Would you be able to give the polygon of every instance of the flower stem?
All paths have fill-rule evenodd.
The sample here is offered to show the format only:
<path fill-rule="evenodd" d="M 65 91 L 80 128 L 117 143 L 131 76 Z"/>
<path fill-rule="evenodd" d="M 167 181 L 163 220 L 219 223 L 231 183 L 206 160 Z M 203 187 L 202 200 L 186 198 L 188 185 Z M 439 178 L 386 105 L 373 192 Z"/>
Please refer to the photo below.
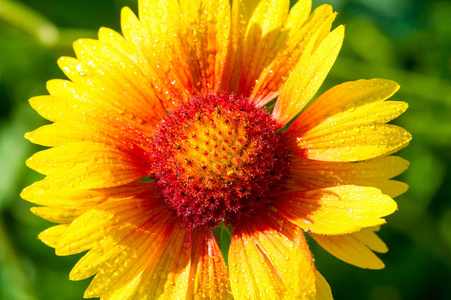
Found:
<path fill-rule="evenodd" d="M 38 40 L 45 45 L 52 46 L 57 43 L 59 36 L 58 28 L 43 16 L 36 11 L 21 3 L 13 0 L 0 0 L 0 18 L 15 27 L 20 29 Z"/>
<path fill-rule="evenodd" d="M 37 11 L 19 2 L 12 0 L 0 0 L 0 21 L 2 20 L 13 27 L 20 29 L 23 32 L 37 40 L 41 44 L 49 48 L 71 48 L 73 42 L 77 39 L 82 37 L 87 38 L 95 38 L 96 34 L 94 30 L 89 30 L 65 28 L 59 28 Z"/>

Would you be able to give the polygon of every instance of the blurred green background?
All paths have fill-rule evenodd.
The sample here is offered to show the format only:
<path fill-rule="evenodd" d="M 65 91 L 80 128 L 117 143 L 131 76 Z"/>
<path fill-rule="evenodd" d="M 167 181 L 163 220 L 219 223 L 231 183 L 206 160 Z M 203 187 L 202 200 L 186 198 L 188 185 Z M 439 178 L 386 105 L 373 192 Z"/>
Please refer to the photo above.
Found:
<path fill-rule="evenodd" d="M 324 85 L 324 89 L 344 81 L 380 77 L 394 80 L 401 84 L 401 89 L 392 99 L 409 102 L 410 109 L 394 122 L 408 129 L 414 138 L 410 146 L 398 153 L 411 162 L 410 169 L 399 178 L 410 185 L 409 191 L 397 199 L 399 211 L 388 217 L 388 224 L 382 227 L 380 234 L 391 250 L 381 256 L 387 267 L 381 271 L 363 270 L 346 264 L 334 258 L 312 242 L 318 268 L 328 280 L 336 299 L 451 299 L 451 173 L 449 169 L 451 165 L 451 1 L 439 0 L 339 0 L 319 1 L 313 0 L 315 6 L 325 3 L 332 4 L 339 15 L 335 25 L 346 24 L 346 37 L 341 54 Z M 119 30 L 120 8 L 126 5 L 137 11 L 137 0 L 83 0 L 71 1 L 49 0 L 0 0 L 0 250 L 0 299 L 80 299 L 90 280 L 72 282 L 68 280 L 69 270 L 81 256 L 57 257 L 52 249 L 37 240 L 37 234 L 52 225 L 29 212 L 30 204 L 20 199 L 19 194 L 22 188 L 42 177 L 24 166 L 24 161 L 40 148 L 24 140 L 23 134 L 47 123 L 29 107 L 27 100 L 33 96 L 46 94 L 45 81 L 54 78 L 64 78 L 55 61 L 62 55 L 74 55 L 70 43 L 80 37 L 95 37 L 99 27 L 104 26 Z"/>

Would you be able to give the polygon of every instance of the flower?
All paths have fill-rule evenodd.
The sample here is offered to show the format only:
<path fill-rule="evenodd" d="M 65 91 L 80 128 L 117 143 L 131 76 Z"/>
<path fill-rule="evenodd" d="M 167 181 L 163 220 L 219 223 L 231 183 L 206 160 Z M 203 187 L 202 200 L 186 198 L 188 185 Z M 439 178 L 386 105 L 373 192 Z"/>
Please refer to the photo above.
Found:
<path fill-rule="evenodd" d="M 289 9 L 289 0 L 257 1 L 213 1 L 139 0 L 139 20 L 127 7 L 122 10 L 122 35 L 106 28 L 100 28 L 98 40 L 82 39 L 73 43 L 77 58 L 62 57 L 58 64 L 70 80 L 50 80 L 47 86 L 50 95 L 31 98 L 30 103 L 39 114 L 53 123 L 26 134 L 29 141 L 52 148 L 36 153 L 26 162 L 29 167 L 45 175 L 44 179 L 24 189 L 22 198 L 42 206 L 31 209 L 38 216 L 59 224 L 42 232 L 38 238 L 55 249 L 57 255 L 69 255 L 87 251 L 70 273 L 70 280 L 81 280 L 95 275 L 84 296 L 104 299 L 205 298 L 213 299 L 246 298 L 257 299 L 332 298 L 330 288 L 316 268 L 305 238 L 306 233 L 333 255 L 353 265 L 373 269 L 383 268 L 383 264 L 372 251 L 385 252 L 387 248 L 374 232 L 398 206 L 391 198 L 405 192 L 407 185 L 390 179 L 404 171 L 409 165 L 404 159 L 389 155 L 406 146 L 412 137 L 404 129 L 386 123 L 400 115 L 408 107 L 404 102 L 387 101 L 398 89 L 396 82 L 380 79 L 347 82 L 331 88 L 306 107 L 321 85 L 337 57 L 344 35 L 343 25 L 331 31 L 335 14 L 329 5 L 320 6 L 311 13 L 311 1 L 302 0 Z M 232 233 L 227 266 L 215 236 L 218 228 L 228 228 Z"/>

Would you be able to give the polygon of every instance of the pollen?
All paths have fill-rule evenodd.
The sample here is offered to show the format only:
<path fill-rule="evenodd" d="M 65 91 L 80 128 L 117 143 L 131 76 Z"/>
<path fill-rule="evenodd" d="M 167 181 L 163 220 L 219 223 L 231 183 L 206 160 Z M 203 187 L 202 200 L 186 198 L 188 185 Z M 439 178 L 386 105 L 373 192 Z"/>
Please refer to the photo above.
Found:
<path fill-rule="evenodd" d="M 185 222 L 193 227 L 203 226 L 214 227 L 222 221 L 235 226 L 241 219 L 255 214 L 261 209 L 272 207 L 273 203 L 289 178 L 289 158 L 285 136 L 279 131 L 280 127 L 265 110 L 257 108 L 245 98 L 236 96 L 211 94 L 194 98 L 171 112 L 162 121 L 154 137 L 151 153 L 152 165 L 152 175 L 161 189 L 164 199 Z"/>

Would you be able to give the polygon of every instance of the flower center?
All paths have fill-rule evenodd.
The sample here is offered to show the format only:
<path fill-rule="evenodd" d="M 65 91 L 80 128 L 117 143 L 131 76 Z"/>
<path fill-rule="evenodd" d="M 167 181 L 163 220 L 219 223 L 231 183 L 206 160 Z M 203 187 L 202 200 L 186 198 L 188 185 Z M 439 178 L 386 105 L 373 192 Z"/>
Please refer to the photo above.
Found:
<path fill-rule="evenodd" d="M 271 207 L 288 179 L 289 160 L 286 142 L 283 134 L 276 132 L 281 127 L 263 110 L 257 108 L 246 99 L 234 96 L 212 94 L 194 98 L 176 109 L 163 119 L 154 137 L 151 155 L 153 166 L 152 174 L 159 186 L 166 202 L 189 224 L 193 227 L 201 226 L 214 227 L 221 221 L 235 226 L 241 218 L 253 215 L 260 209 Z"/>

